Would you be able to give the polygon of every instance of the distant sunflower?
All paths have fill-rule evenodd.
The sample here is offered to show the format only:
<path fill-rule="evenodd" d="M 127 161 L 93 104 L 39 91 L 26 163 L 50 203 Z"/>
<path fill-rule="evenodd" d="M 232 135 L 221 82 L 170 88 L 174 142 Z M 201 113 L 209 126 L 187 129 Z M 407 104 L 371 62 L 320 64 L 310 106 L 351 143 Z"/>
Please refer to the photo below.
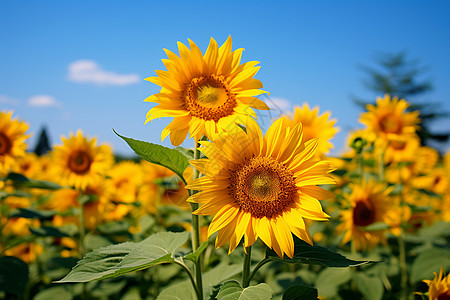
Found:
<path fill-rule="evenodd" d="M 393 188 L 387 188 L 382 184 L 378 184 L 372 180 L 367 182 L 365 180 L 362 185 L 354 184 L 351 185 L 352 190 L 351 194 L 347 195 L 350 206 L 350 208 L 341 212 L 342 223 L 337 227 L 337 231 L 342 233 L 345 232 L 342 242 L 344 244 L 350 241 L 355 244 L 355 250 L 365 250 L 385 241 L 383 230 L 367 231 L 362 228 L 378 222 L 392 223 L 392 220 L 386 220 L 386 216 L 393 216 L 388 213 L 390 209 L 390 201 L 388 197 Z"/>
<path fill-rule="evenodd" d="M 260 90 L 262 83 L 253 77 L 261 67 L 255 67 L 259 62 L 253 61 L 240 64 L 243 48 L 232 51 L 232 41 L 230 36 L 223 45 L 219 48 L 216 41 L 212 38 L 204 56 L 195 43 L 189 40 L 190 49 L 182 43 L 178 42 L 180 57 L 168 50 L 164 49 L 169 59 L 162 59 L 167 71 L 156 70 L 158 76 L 145 79 L 160 86 L 162 91 L 149 97 L 144 101 L 158 103 L 158 105 L 149 110 L 146 117 L 146 123 L 154 119 L 162 117 L 174 117 L 174 120 L 162 131 L 162 140 L 170 134 L 171 143 L 176 146 L 184 141 L 188 133 L 198 141 L 204 134 L 212 139 L 215 134 L 245 121 L 246 118 L 256 117 L 255 113 L 251 108 L 269 110 L 268 106 L 260 99 L 253 97 L 267 92 Z"/>
<path fill-rule="evenodd" d="M 292 233 L 312 245 L 312 240 L 304 222 L 304 218 L 314 220 L 326 220 L 329 216 L 323 211 L 319 200 L 332 198 L 333 194 L 317 186 L 323 184 L 335 184 L 334 180 L 329 173 L 334 170 L 328 161 L 320 160 L 314 157 L 318 146 L 318 139 L 313 139 L 303 144 L 302 139 L 302 125 L 298 124 L 292 128 L 288 127 L 285 119 L 281 118 L 271 125 L 263 138 L 261 130 L 253 119 L 246 124 L 246 134 L 241 128 L 237 128 L 231 133 L 224 133 L 217 136 L 214 142 L 200 142 L 203 147 L 199 149 L 210 159 L 191 160 L 191 164 L 206 176 L 195 180 L 187 188 L 202 191 L 191 196 L 188 201 L 203 204 L 193 213 L 201 215 L 215 215 L 208 229 L 208 237 L 217 231 L 216 248 L 230 242 L 229 253 L 233 251 L 245 235 L 244 247 L 249 247 L 259 238 L 282 258 L 285 254 L 292 258 L 294 254 L 294 244 Z"/>
<path fill-rule="evenodd" d="M 322 154 L 326 154 L 335 146 L 330 141 L 338 131 L 338 127 L 334 127 L 336 120 L 334 119 L 330 119 L 330 112 L 327 111 L 319 116 L 319 109 L 317 106 L 311 109 L 307 103 L 304 103 L 302 107 L 298 106 L 294 108 L 294 112 L 281 116 L 287 119 L 290 127 L 292 127 L 301 122 L 303 127 L 303 140 L 305 142 L 314 138 L 318 138 L 318 146 L 316 154 L 318 155 Z"/>
<path fill-rule="evenodd" d="M 112 166 L 113 160 L 112 151 L 110 147 L 106 145 L 96 146 L 96 138 L 89 139 L 83 135 L 80 129 L 75 135 L 70 134 L 69 138 L 62 137 L 63 145 L 55 146 L 52 155 L 52 172 L 55 177 L 60 179 L 61 184 L 83 189 L 88 185 L 93 183 Z"/>
<path fill-rule="evenodd" d="M 404 99 L 398 99 L 398 97 L 394 97 L 391 99 L 390 95 L 386 94 L 384 98 L 378 97 L 376 102 L 376 106 L 370 104 L 366 105 L 368 112 L 362 114 L 360 118 L 360 122 L 365 125 L 366 125 L 368 130 L 375 132 L 378 138 L 376 142 L 381 141 L 385 144 L 387 143 L 389 135 L 413 135 L 418 127 L 417 125 L 420 121 L 418 111 L 410 112 L 405 112 L 409 105 Z"/>
<path fill-rule="evenodd" d="M 434 271 L 435 278 L 432 280 L 423 280 L 429 287 L 428 293 L 429 297 L 430 300 L 441 300 L 450 299 L 450 276 L 445 276 L 445 272 L 441 266 L 440 271 L 438 276 Z"/>
<path fill-rule="evenodd" d="M 411 162 L 413 162 L 416 158 L 416 152 L 420 146 L 420 140 L 417 135 L 407 136 L 396 136 L 398 135 L 389 137 L 389 142 L 385 152 L 384 157 L 386 163 Z"/>
<path fill-rule="evenodd" d="M 12 119 L 12 112 L 0 112 L 0 174 L 3 174 L 9 172 L 11 167 L 13 167 L 16 159 L 25 155 L 27 146 L 25 141 L 29 136 L 25 134 L 29 127 L 27 123 L 14 119 Z"/>

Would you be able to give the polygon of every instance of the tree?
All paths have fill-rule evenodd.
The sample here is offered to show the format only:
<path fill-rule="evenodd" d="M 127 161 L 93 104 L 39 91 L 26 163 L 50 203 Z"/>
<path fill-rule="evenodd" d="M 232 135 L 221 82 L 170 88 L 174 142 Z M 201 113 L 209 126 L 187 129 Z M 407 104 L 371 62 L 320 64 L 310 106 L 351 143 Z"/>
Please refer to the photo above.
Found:
<path fill-rule="evenodd" d="M 46 129 L 45 127 L 42 127 L 35 147 L 33 152 L 37 154 L 39 156 L 43 155 L 51 151 L 51 148 L 49 140 Z"/>
<path fill-rule="evenodd" d="M 445 142 L 449 140 L 450 136 L 450 131 L 437 133 L 430 130 L 430 124 L 435 120 L 449 116 L 449 112 L 443 111 L 440 103 L 427 101 L 422 100 L 423 95 L 431 91 L 433 87 L 429 79 L 422 79 L 426 72 L 426 68 L 422 67 L 417 59 L 413 60 L 408 59 L 406 52 L 392 54 L 386 53 L 380 54 L 375 58 L 376 68 L 365 66 L 361 67 L 362 71 L 366 73 L 367 77 L 363 82 L 368 89 L 375 92 L 381 96 L 388 94 L 407 100 L 411 105 L 408 110 L 412 111 L 419 110 L 421 119 L 420 130 L 417 132 L 423 145 L 429 145 L 433 142 Z M 366 104 L 370 103 L 374 104 L 375 101 L 367 101 L 359 98 L 353 97 L 354 102 L 365 108 Z"/>

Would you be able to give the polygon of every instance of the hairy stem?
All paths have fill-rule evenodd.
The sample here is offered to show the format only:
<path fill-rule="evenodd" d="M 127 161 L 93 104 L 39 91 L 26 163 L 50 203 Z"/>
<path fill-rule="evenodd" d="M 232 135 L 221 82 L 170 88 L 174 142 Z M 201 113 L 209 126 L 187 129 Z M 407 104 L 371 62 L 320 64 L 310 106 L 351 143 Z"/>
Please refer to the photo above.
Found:
<path fill-rule="evenodd" d="M 249 286 L 250 280 L 250 276 L 251 256 L 251 246 L 245 248 L 244 255 L 243 269 L 242 276 L 242 287 L 245 288 Z"/>

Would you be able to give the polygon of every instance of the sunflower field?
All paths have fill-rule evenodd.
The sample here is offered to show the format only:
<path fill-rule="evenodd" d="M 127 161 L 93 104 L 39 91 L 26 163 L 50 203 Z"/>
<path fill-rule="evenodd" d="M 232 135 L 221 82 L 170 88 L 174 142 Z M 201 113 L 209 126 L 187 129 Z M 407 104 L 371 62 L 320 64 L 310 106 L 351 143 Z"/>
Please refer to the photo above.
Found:
<path fill-rule="evenodd" d="M 178 54 L 166 49 L 165 70 L 156 70 L 156 76 L 145 79 L 160 87 L 160 91 L 144 100 L 156 104 L 148 111 L 145 122 L 150 126 L 152 120 L 163 117 L 174 118 L 161 134 L 161 139 L 170 138 L 173 148 L 133 139 L 131 133 L 116 133 L 137 155 L 135 159 L 116 160 L 110 146 L 98 144 L 95 138 L 86 136 L 81 129 L 66 136 L 45 155 L 38 156 L 27 149 L 28 124 L 10 111 L 0 111 L 0 299 L 156 299 L 160 300 L 179 299 L 259 300 L 272 299 L 450 299 L 450 222 L 450 153 L 442 155 L 434 148 L 423 146 L 417 134 L 421 130 L 419 112 L 411 110 L 408 102 L 393 95 L 382 95 L 360 115 L 359 121 L 365 128 L 353 131 L 347 138 L 348 150 L 339 157 L 329 156 L 333 137 L 339 130 L 330 112 L 321 113 L 318 107 L 307 103 L 277 117 L 265 132 L 259 126 L 256 111 L 270 109 L 259 95 L 269 94 L 255 76 L 259 69 L 257 60 L 241 63 L 242 49 L 233 50 L 230 36 L 220 47 L 213 38 L 204 54 L 191 39 L 188 45 L 178 43 Z M 189 137 L 192 142 L 192 148 L 179 147 Z"/>

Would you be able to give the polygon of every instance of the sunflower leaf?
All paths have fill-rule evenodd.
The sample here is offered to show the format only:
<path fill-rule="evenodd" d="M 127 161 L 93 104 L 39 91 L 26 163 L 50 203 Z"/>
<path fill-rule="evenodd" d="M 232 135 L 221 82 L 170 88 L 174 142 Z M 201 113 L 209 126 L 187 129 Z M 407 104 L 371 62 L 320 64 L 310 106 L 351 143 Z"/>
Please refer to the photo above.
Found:
<path fill-rule="evenodd" d="M 100 248 L 89 253 L 81 260 L 77 264 L 70 273 L 55 283 L 82 282 L 87 282 L 100 279 L 113 278 L 136 271 L 148 268 L 163 263 L 171 263 L 175 262 L 174 255 L 175 250 L 183 245 L 189 239 L 189 233 L 185 232 L 178 233 L 168 232 L 161 232 L 150 236 L 150 237 L 138 243 L 128 242 L 123 243 Z"/>
<path fill-rule="evenodd" d="M 228 281 L 223 284 L 220 288 L 219 292 L 216 299 L 221 300 L 268 300 L 272 298 L 272 291 L 269 285 L 265 283 L 262 283 L 255 286 L 251 286 L 243 289 L 237 281 L 233 280 L 232 281 Z"/>
<path fill-rule="evenodd" d="M 376 222 L 366 226 L 359 226 L 358 228 L 363 231 L 375 231 L 386 230 L 390 228 L 389 225 L 383 222 Z"/>
<path fill-rule="evenodd" d="M 10 180 L 13 181 L 14 185 L 19 186 L 17 187 L 33 188 L 40 189 L 57 190 L 63 187 L 53 182 L 38 180 L 36 180 L 28 178 L 21 174 L 12 172 L 7 175 L 6 180 Z"/>
<path fill-rule="evenodd" d="M 183 177 L 183 173 L 189 165 L 188 158 L 178 150 L 169 148 L 159 145 L 126 137 L 122 136 L 113 129 L 113 131 L 127 143 L 137 155 L 146 160 L 152 163 L 160 165 L 165 167 L 169 169 L 179 176 L 186 184 L 186 181 Z"/>
<path fill-rule="evenodd" d="M 307 300 L 318 300 L 318 293 L 317 289 L 308 286 L 298 285 L 298 284 L 290 287 L 285 291 L 283 295 L 282 300 L 294 300 L 298 299 Z"/>
<path fill-rule="evenodd" d="M 420 281 L 424 279 L 433 279 L 433 272 L 439 272 L 440 267 L 446 269 L 450 268 L 450 249 L 432 248 L 421 252 L 414 261 L 411 268 L 411 281 L 416 282 Z"/>
<path fill-rule="evenodd" d="M 266 248 L 266 260 L 274 261 L 298 264 L 297 263 L 316 265 L 319 265 L 327 267 L 343 267 L 356 266 L 370 262 L 368 261 L 357 261 L 349 259 L 338 253 L 333 252 L 323 247 L 314 245 L 314 247 L 296 237 L 294 237 L 294 255 L 292 259 L 288 257 L 280 258 L 273 249 Z"/>
<path fill-rule="evenodd" d="M 0 258 L 0 291 L 5 291 L 5 292 L 19 296 L 22 296 L 24 292 L 29 279 L 29 272 L 28 265 L 20 259 L 16 257 L 12 256 L 4 256 Z"/>
<path fill-rule="evenodd" d="M 203 294 L 205 295 L 205 299 L 215 299 L 210 297 L 213 293 L 214 287 L 218 286 L 222 282 L 238 274 L 242 271 L 242 264 L 237 264 L 229 265 L 224 261 L 213 268 L 207 271 L 203 275 Z M 196 300 L 197 298 L 193 287 L 189 279 L 184 281 L 175 283 L 168 286 L 158 295 L 157 300 Z"/>

